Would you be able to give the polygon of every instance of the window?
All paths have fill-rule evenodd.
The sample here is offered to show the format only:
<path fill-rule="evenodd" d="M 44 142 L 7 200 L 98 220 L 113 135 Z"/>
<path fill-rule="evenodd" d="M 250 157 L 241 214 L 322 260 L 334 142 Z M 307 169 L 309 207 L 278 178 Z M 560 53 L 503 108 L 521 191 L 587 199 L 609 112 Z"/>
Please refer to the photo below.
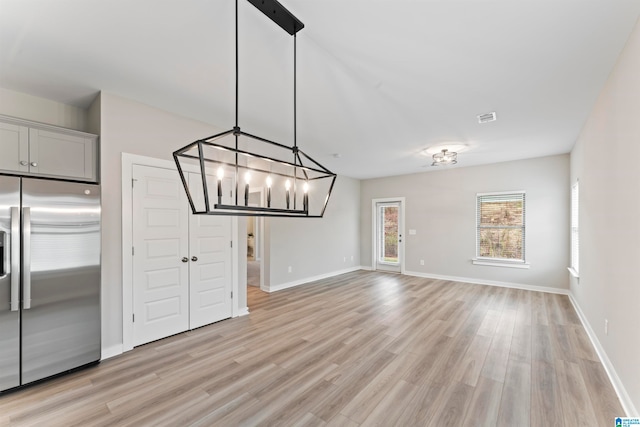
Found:
<path fill-rule="evenodd" d="M 571 190 L 571 265 L 569 270 L 573 276 L 578 277 L 579 275 L 579 183 L 577 180 Z"/>
<path fill-rule="evenodd" d="M 486 193 L 477 195 L 477 242 L 476 255 L 478 259 L 473 261 L 477 264 L 483 264 L 481 259 L 502 262 L 518 262 L 523 264 L 525 260 L 525 192 L 509 192 L 507 193 Z"/>

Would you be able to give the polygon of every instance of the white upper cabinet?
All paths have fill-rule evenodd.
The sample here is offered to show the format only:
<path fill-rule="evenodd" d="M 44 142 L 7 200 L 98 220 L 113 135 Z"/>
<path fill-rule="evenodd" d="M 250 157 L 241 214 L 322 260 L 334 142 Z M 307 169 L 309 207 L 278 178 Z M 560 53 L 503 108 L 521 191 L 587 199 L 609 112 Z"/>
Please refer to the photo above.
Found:
<path fill-rule="evenodd" d="M 29 127 L 8 123 L 0 122 L 0 170 L 14 171 L 19 172 L 29 172 L 28 160 L 29 160 Z"/>
<path fill-rule="evenodd" d="M 97 161 L 98 157 L 97 136 L 77 131 L 29 122 L 13 118 L 0 117 L 0 172 L 12 173 L 24 175 L 34 175 L 94 182 L 97 181 Z"/>
<path fill-rule="evenodd" d="M 85 136 L 70 135 L 38 129 L 29 129 L 29 158 L 30 172 L 45 175 L 52 175 L 84 179 L 95 180 L 95 139 Z"/>

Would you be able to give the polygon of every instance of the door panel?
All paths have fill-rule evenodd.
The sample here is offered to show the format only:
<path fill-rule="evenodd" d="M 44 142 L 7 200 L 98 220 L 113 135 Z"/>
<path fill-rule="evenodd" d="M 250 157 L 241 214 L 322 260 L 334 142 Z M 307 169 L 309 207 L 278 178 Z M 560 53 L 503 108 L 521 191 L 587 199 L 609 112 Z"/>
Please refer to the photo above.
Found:
<path fill-rule="evenodd" d="M 95 179 L 94 167 L 95 160 L 93 141 L 89 138 L 74 135 L 70 135 L 38 129 L 29 129 L 29 150 L 30 172 L 39 174 L 61 176 L 73 178 L 90 179 Z"/>
<path fill-rule="evenodd" d="M 95 185 L 28 179 L 23 179 L 23 277 L 22 344 L 22 380 L 23 384 L 53 375 L 100 359 L 101 344 L 100 339 L 100 188 Z"/>
<path fill-rule="evenodd" d="M 12 296 L 15 302 L 19 295 L 12 294 L 12 280 L 19 279 L 19 269 L 15 271 L 12 268 L 12 261 L 19 261 L 19 255 L 17 260 L 12 258 L 12 252 L 19 254 L 19 230 L 16 236 L 12 235 L 12 213 L 15 217 L 13 225 L 19 227 L 20 189 L 20 178 L 0 176 L 0 391 L 20 385 L 20 362 L 19 357 L 20 341 L 19 337 L 20 331 L 20 321 L 19 312 L 14 304 L 14 312 L 11 306 Z"/>
<path fill-rule="evenodd" d="M 139 345 L 181 332 L 186 331 L 189 327 L 189 267 L 188 260 L 189 224 L 188 205 L 179 176 L 175 171 L 158 168 L 134 165 L 133 170 L 134 184 L 133 195 L 133 229 L 134 257 L 133 267 L 134 337 L 134 345 Z"/>
<path fill-rule="evenodd" d="M 232 313 L 231 284 L 231 220 L 229 216 L 198 215 L 190 215 L 189 227 L 190 249 L 190 329 L 198 327 L 231 317 Z M 189 182 L 190 188 L 196 188 L 202 185 L 200 175 L 189 174 Z M 199 210 L 204 204 L 201 191 L 195 191 L 191 194 L 196 197 L 193 201 Z M 208 177 L 208 188 L 215 188 L 216 182 L 216 176 Z M 223 189 L 230 185 L 230 181 L 223 184 Z"/>
<path fill-rule="evenodd" d="M 402 237 L 401 232 L 401 202 L 385 202 L 376 204 L 376 269 L 385 271 L 400 272 L 401 268 L 401 241 Z"/>
<path fill-rule="evenodd" d="M 19 172 L 29 172 L 29 130 L 26 126 L 22 126 L 0 122 L 0 154 L 0 169 Z"/>

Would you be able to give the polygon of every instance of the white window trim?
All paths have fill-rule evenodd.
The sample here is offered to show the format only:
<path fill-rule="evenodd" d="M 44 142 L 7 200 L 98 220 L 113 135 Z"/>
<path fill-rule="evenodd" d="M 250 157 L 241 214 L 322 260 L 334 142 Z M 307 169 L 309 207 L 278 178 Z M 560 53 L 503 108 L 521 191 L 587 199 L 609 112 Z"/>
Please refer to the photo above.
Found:
<path fill-rule="evenodd" d="M 526 261 L 526 235 L 527 231 L 526 220 L 526 190 L 514 190 L 512 191 L 490 192 L 476 193 L 475 231 L 476 237 L 475 252 L 476 250 L 476 257 L 471 259 L 473 265 L 491 266 L 512 268 L 529 269 L 531 264 Z M 524 259 L 513 259 L 499 258 L 481 257 L 477 255 L 479 246 L 478 237 L 478 198 L 482 196 L 489 196 L 493 195 L 497 196 L 510 194 L 522 194 L 524 197 L 525 205 L 524 218 L 523 249 Z"/>
<path fill-rule="evenodd" d="M 512 268 L 529 269 L 531 264 L 521 260 L 509 260 L 505 259 L 493 258 L 478 257 L 471 260 L 474 265 L 478 265 L 491 266 Z"/>

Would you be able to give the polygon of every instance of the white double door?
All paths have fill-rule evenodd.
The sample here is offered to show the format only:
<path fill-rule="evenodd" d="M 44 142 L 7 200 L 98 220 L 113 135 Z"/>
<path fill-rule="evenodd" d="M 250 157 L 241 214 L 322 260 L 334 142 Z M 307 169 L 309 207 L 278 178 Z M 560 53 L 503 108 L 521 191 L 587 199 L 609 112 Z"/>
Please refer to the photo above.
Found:
<path fill-rule="evenodd" d="M 139 345 L 231 317 L 232 313 L 231 240 L 231 219 L 226 216 L 192 215 L 178 172 L 173 170 L 133 165 L 133 273 L 134 345 Z M 189 174 L 189 187 L 201 185 L 200 175 Z M 215 188 L 215 177 L 211 177 L 210 188 Z M 195 199 L 196 206 L 203 204 L 203 200 Z"/>

